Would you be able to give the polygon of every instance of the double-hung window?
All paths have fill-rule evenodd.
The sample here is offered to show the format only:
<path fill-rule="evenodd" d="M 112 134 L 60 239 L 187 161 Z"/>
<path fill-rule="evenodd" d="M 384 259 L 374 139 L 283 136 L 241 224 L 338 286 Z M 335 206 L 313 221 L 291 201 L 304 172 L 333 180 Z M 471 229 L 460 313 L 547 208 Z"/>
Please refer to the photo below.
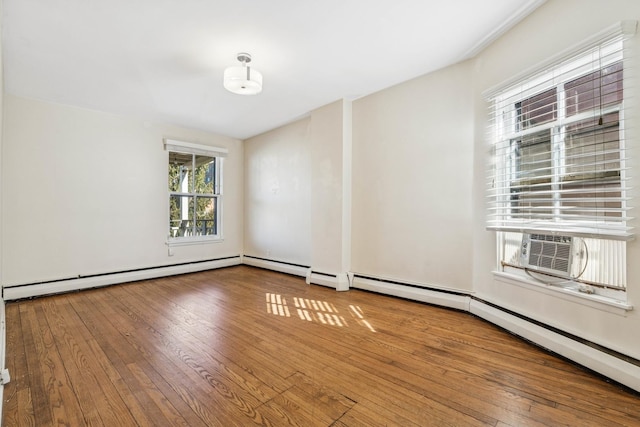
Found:
<path fill-rule="evenodd" d="M 219 240 L 222 236 L 221 212 L 222 200 L 222 170 L 223 158 L 226 154 L 226 149 L 218 148 L 172 140 L 165 140 L 165 148 L 168 153 L 169 220 L 168 227 L 169 243 L 181 243 Z"/>
<path fill-rule="evenodd" d="M 490 130 L 493 159 L 488 178 L 488 211 L 487 228 L 498 231 L 501 264 L 519 266 L 522 234 L 533 232 L 537 239 L 541 236 L 571 236 L 581 240 L 576 246 L 576 261 L 572 278 L 580 278 L 590 284 L 621 288 L 625 286 L 625 242 L 633 236 L 629 223 L 630 194 L 628 182 L 630 158 L 629 141 L 625 140 L 625 78 L 627 74 L 624 52 L 624 34 L 626 30 L 624 24 L 618 33 L 597 41 L 544 67 L 544 71 L 527 76 L 492 92 L 489 96 L 491 104 Z"/>

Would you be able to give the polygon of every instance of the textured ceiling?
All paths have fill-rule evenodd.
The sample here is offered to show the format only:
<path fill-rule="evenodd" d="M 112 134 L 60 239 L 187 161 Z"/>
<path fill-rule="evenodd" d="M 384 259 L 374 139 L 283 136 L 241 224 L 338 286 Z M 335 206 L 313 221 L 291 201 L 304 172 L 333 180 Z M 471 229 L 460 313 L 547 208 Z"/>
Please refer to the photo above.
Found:
<path fill-rule="evenodd" d="M 117 0 L 101 1 L 73 0 L 3 0 L 3 48 L 5 91 L 15 95 L 181 125 L 244 139 L 300 118 L 316 108 L 342 98 L 357 98 L 469 58 L 541 4 L 544 0 L 331 0 L 315 1 L 293 0 Z M 264 90 L 259 96 L 240 96 L 229 93 L 221 86 L 224 67 L 237 64 L 237 52 L 249 52 L 253 58 L 252 65 L 264 75 Z"/>

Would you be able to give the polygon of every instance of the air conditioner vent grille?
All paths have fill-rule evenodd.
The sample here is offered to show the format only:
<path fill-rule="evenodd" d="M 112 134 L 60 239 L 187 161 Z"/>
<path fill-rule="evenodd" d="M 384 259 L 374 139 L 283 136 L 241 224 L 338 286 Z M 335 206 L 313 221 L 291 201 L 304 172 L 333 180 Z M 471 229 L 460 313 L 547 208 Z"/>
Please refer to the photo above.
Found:
<path fill-rule="evenodd" d="M 522 257 L 523 265 L 530 269 L 545 272 L 564 277 L 569 277 L 571 270 L 572 246 L 572 237 L 568 236 L 549 235 L 539 234 L 524 234 L 522 245 Z"/>

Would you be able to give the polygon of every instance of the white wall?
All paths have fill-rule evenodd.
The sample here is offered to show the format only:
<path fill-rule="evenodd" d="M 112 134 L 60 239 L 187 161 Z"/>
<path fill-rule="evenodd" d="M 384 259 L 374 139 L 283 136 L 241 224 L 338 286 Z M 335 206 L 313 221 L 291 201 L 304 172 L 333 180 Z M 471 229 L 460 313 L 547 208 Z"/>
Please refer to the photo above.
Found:
<path fill-rule="evenodd" d="M 311 282 L 347 290 L 347 274 L 350 258 L 350 181 L 351 105 L 349 101 L 340 100 L 310 112 L 309 117 L 249 139 L 245 141 L 245 231 L 244 252 L 247 256 L 311 267 L 314 273 L 307 277 Z M 264 267 L 283 269 L 251 258 L 245 258 L 245 262 Z M 298 269 L 294 274 L 308 275 L 309 269 Z M 290 268 L 284 267 L 286 272 L 292 272 Z"/>
<path fill-rule="evenodd" d="M 310 148 L 308 138 L 310 118 L 306 118 L 247 140 L 244 145 L 245 184 L 244 195 L 245 228 L 244 254 L 256 257 L 307 266 L 311 266 L 311 216 L 310 212 L 311 194 L 311 169 Z"/>
<path fill-rule="evenodd" d="M 640 358 L 640 340 L 636 339 L 640 324 L 640 244 L 638 239 L 628 245 L 628 301 L 637 307 L 626 314 L 610 312 L 582 304 L 580 299 L 567 299 L 534 290 L 530 287 L 523 287 L 495 281 L 491 272 L 496 268 L 494 234 L 485 230 L 485 166 L 489 158 L 488 146 L 485 138 L 487 105 L 482 96 L 482 92 L 524 71 L 593 35 L 621 20 L 640 20 L 640 3 L 636 0 L 613 0 L 609 1 L 589 0 L 550 0 L 521 23 L 480 54 L 474 64 L 476 124 L 475 135 L 474 186 L 473 206 L 474 210 L 474 251 L 473 287 L 477 296 L 527 316 L 636 358 Z M 635 69 L 635 75 L 627 74 L 626 96 L 636 100 L 640 99 L 640 83 L 638 77 L 640 70 L 640 43 L 636 34 L 630 59 Z M 633 117 L 626 117 L 627 141 L 634 146 L 640 143 L 640 121 L 637 110 Z M 640 173 L 635 173 L 630 186 L 637 188 L 640 184 Z M 639 155 L 636 148 L 634 155 Z"/>
<path fill-rule="evenodd" d="M 344 178 L 351 175 L 349 162 L 343 160 L 345 146 L 348 150 L 349 142 L 343 131 L 350 117 L 345 117 L 345 111 L 350 112 L 348 101 L 341 100 L 315 110 L 311 114 L 310 142 L 311 146 L 311 171 L 312 179 L 311 186 L 312 196 L 311 200 L 312 266 L 315 271 L 331 274 L 347 273 L 350 254 L 348 246 L 343 239 L 344 234 L 349 236 L 350 218 L 343 213 L 347 207 L 344 192 Z"/>
<path fill-rule="evenodd" d="M 472 95 L 471 62 L 465 62 L 382 91 L 353 102 L 353 163 L 352 270 L 360 274 L 465 290 L 471 290 L 472 223 L 473 111 Z"/>
<path fill-rule="evenodd" d="M 22 284 L 166 265 L 238 255 L 242 252 L 242 225 L 243 157 L 241 141 L 208 133 L 77 108 L 53 104 L 6 95 L 2 167 L 2 285 Z M 168 231 L 167 153 L 163 147 L 163 137 L 228 148 L 229 154 L 224 163 L 224 239 L 222 243 L 176 247 L 174 256 L 169 257 L 166 242 Z"/>

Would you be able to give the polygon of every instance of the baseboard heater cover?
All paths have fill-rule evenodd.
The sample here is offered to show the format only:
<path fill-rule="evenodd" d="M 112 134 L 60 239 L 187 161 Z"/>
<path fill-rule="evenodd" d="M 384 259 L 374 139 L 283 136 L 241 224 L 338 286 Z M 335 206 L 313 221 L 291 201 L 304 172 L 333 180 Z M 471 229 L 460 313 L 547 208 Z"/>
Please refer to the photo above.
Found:
<path fill-rule="evenodd" d="M 204 261 L 197 261 L 167 266 L 160 266 L 122 272 L 109 273 L 37 283 L 15 285 L 3 287 L 3 300 L 7 301 L 67 292 L 129 282 L 201 271 L 232 266 L 242 264 L 240 255 Z"/>
<path fill-rule="evenodd" d="M 302 277 L 305 277 L 310 268 L 311 267 L 282 261 L 274 260 L 247 255 L 242 255 L 242 264 L 243 264 L 275 271 Z"/>
<path fill-rule="evenodd" d="M 465 311 L 469 311 L 470 295 L 463 292 L 440 289 L 412 284 L 361 276 L 356 274 L 353 278 L 351 285 L 352 288 L 365 290 L 379 293 L 418 301 Z"/>
<path fill-rule="evenodd" d="M 580 341 L 556 332 L 551 329 L 510 313 L 493 304 L 489 304 L 475 297 L 470 304 L 470 312 L 475 315 L 539 346 L 596 372 L 640 393 L 640 363 L 634 363 L 623 358 L 599 349 Z"/>
<path fill-rule="evenodd" d="M 333 274 L 310 270 L 307 275 L 307 283 L 320 285 L 332 288 L 338 291 L 348 291 L 350 286 L 348 277 L 346 273 Z"/>
<path fill-rule="evenodd" d="M 305 278 L 307 284 L 316 284 L 332 288 L 338 291 L 349 291 L 349 281 L 346 273 L 341 273 L 337 274 L 315 271 L 309 266 L 287 262 L 248 255 L 244 255 L 242 263 L 248 265 L 298 276 Z"/>

